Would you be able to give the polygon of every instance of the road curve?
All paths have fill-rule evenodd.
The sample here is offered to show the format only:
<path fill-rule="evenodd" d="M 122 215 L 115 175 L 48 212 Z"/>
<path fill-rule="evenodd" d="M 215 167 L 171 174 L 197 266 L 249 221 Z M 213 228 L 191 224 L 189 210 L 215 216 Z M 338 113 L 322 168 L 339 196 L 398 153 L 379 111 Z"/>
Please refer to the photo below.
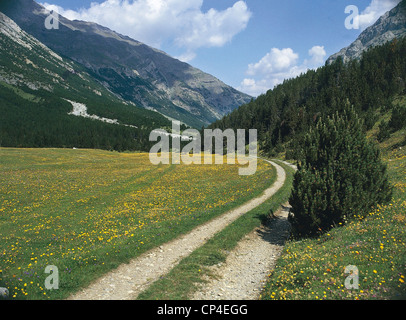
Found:
<path fill-rule="evenodd" d="M 277 181 L 259 197 L 251 200 L 245 204 L 226 213 L 196 228 L 189 233 L 159 247 L 149 251 L 103 276 L 86 288 L 69 297 L 68 300 L 134 300 L 144 290 L 151 284 L 167 273 L 183 259 L 205 243 L 209 239 L 240 217 L 254 208 L 260 205 L 270 198 L 284 185 L 286 178 L 286 174 L 283 168 L 274 162 L 263 159 L 271 164 L 276 168 L 277 174 Z"/>

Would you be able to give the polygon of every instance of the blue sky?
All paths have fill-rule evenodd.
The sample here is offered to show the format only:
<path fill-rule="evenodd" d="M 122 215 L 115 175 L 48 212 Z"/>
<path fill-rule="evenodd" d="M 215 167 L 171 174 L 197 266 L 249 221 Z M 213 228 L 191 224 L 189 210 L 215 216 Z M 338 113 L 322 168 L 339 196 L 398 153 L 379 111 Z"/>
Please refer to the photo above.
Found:
<path fill-rule="evenodd" d="M 56 9 L 67 18 L 84 20 L 96 22 L 157 48 L 198 68 L 215 76 L 226 83 L 255 97 L 288 78 L 293 77 L 310 68 L 316 68 L 324 64 L 327 58 L 355 40 L 364 29 L 375 22 L 379 16 L 396 6 L 401 0 L 216 0 L 48 0 L 40 1 L 36 0 L 50 9 Z M 345 27 L 345 20 L 356 11 L 345 14 L 345 8 L 350 5 L 358 7 L 359 29 L 349 29 Z"/>

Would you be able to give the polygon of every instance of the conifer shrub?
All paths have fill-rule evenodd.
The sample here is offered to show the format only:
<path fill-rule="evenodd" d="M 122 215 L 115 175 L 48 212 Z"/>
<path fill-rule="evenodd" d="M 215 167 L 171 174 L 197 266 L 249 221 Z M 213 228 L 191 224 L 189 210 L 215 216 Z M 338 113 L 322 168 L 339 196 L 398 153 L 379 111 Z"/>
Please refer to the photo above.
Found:
<path fill-rule="evenodd" d="M 391 130 L 396 131 L 406 127 L 406 106 L 402 105 L 398 105 L 397 107 L 396 105 L 392 111 L 392 116 L 390 121 L 389 122 L 389 126 L 393 129 Z"/>
<path fill-rule="evenodd" d="M 377 136 L 377 140 L 380 142 L 382 142 L 390 138 L 391 132 L 390 124 L 384 120 L 382 120 L 379 125 L 379 131 Z"/>
<path fill-rule="evenodd" d="M 372 207 L 389 202 L 392 195 L 392 189 L 388 180 L 386 165 L 381 161 L 379 148 L 373 143 L 367 140 L 363 127 L 363 123 L 353 108 L 346 107 L 344 112 L 319 120 L 316 126 L 307 133 L 304 138 L 297 171 L 294 178 L 293 189 L 290 198 L 292 209 L 289 219 L 295 236 L 313 236 L 329 230 L 336 225 L 343 224 L 354 216 L 365 217 L 370 211 Z"/>

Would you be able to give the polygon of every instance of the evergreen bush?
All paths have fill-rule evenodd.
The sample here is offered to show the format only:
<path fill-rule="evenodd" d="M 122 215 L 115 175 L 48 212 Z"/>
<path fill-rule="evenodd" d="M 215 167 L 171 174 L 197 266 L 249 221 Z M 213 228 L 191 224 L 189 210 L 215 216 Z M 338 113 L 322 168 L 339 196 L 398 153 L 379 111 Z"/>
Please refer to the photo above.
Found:
<path fill-rule="evenodd" d="M 406 106 L 401 105 L 395 106 L 392 112 L 392 116 L 389 125 L 392 129 L 394 131 L 396 131 L 406 127 Z"/>
<path fill-rule="evenodd" d="M 389 122 L 387 122 L 384 120 L 383 119 L 379 125 L 379 131 L 377 136 L 377 140 L 380 142 L 382 142 L 390 138 L 391 130 Z"/>
<path fill-rule="evenodd" d="M 363 123 L 353 108 L 346 107 L 342 114 L 337 113 L 333 116 L 319 120 L 316 126 L 305 135 L 298 165 L 298 170 L 295 175 L 290 202 L 292 206 L 292 213 L 289 218 L 296 236 L 313 236 L 326 231 L 339 224 L 343 224 L 354 216 L 365 217 L 374 205 L 386 203 L 391 199 L 392 189 L 389 183 L 385 165 L 380 158 L 380 152 L 377 146 L 367 140 L 363 127 Z"/>

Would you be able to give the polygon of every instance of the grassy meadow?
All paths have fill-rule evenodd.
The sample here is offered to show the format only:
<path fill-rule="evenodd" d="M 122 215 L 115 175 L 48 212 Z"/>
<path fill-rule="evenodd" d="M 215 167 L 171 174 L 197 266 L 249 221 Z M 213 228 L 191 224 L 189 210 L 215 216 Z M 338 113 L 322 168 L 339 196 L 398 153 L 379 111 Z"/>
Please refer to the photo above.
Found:
<path fill-rule="evenodd" d="M 166 242 L 223 213 L 261 194 L 276 178 L 276 171 L 270 164 L 260 161 L 255 176 L 238 176 L 238 165 L 166 165 L 152 166 L 147 153 L 120 153 L 95 150 L 41 149 L 12 149 L 0 148 L 0 287 L 8 287 L 10 299 L 62 299 L 88 284 L 104 273 L 156 246 Z M 47 290 L 44 283 L 49 274 L 44 273 L 48 265 L 57 265 L 59 273 L 59 290 Z"/>

